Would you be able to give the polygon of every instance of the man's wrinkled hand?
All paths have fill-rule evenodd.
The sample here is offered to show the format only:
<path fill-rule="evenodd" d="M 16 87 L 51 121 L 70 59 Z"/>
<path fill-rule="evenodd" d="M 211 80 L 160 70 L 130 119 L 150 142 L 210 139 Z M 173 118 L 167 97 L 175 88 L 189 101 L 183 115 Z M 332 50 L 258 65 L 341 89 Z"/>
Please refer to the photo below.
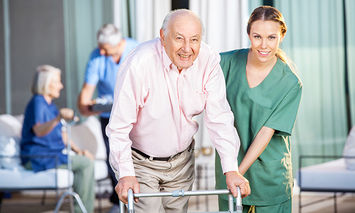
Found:
<path fill-rule="evenodd" d="M 128 190 L 131 189 L 133 190 L 133 193 L 140 193 L 139 184 L 135 176 L 126 176 L 121 178 L 120 178 L 117 185 L 116 184 L 115 190 L 118 195 L 119 199 L 124 203 L 127 204 L 128 202 Z M 136 203 L 137 201 L 138 203 L 138 198 L 134 198 Z"/>
<path fill-rule="evenodd" d="M 225 173 L 226 177 L 226 181 L 227 187 L 231 192 L 234 197 L 237 197 L 237 187 L 239 187 L 243 198 L 249 195 L 250 195 L 251 191 L 249 183 L 249 181 L 245 178 L 238 172 L 234 171 L 230 171 Z"/>

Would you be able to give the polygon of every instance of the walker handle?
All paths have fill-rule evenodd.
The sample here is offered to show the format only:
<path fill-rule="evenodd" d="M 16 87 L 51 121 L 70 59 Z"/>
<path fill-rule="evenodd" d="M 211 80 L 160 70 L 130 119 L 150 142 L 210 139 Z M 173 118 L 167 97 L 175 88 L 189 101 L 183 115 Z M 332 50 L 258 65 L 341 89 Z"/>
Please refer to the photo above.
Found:
<path fill-rule="evenodd" d="M 133 190 L 130 188 L 128 191 L 128 208 L 127 206 L 128 210 L 128 213 L 134 213 L 134 197 Z"/>
<path fill-rule="evenodd" d="M 236 213 L 241 213 L 243 212 L 242 199 L 241 195 L 241 191 L 239 187 L 237 187 L 237 191 L 236 206 Z"/>

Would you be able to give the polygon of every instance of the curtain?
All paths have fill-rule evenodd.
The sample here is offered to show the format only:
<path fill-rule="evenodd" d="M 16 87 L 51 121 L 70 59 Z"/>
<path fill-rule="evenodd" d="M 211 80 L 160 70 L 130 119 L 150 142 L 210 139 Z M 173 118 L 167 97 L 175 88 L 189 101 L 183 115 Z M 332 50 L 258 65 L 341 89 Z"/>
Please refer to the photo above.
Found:
<path fill-rule="evenodd" d="M 220 52 L 225 51 L 246 47 L 248 46 L 248 38 L 246 32 L 246 28 L 249 14 L 248 13 L 248 1 L 244 0 L 222 0 L 218 1 L 212 0 L 190 0 L 190 9 L 199 15 L 203 23 L 204 27 L 204 38 L 203 40 Z"/>
<path fill-rule="evenodd" d="M 76 100 L 83 83 L 85 70 L 91 51 L 97 46 L 96 37 L 96 33 L 103 24 L 113 22 L 113 18 L 112 1 L 110 0 L 103 1 L 85 0 L 77 0 L 73 1 L 67 0 L 63 0 L 64 24 L 65 50 L 65 75 L 67 102 L 67 107 L 76 108 Z"/>
<path fill-rule="evenodd" d="M 353 12 L 355 9 L 355 1 L 353 0 L 346 0 L 345 3 L 346 16 L 347 40 L 347 56 L 348 68 L 349 80 L 348 78 L 350 102 L 351 116 L 352 125 L 355 125 L 355 71 L 355 27 L 354 23 L 355 17 L 355 13 Z"/>
<path fill-rule="evenodd" d="M 128 36 L 133 38 L 140 42 L 143 42 L 154 38 L 159 36 L 159 31 L 164 18 L 166 14 L 170 11 L 171 5 L 171 1 L 161 0 L 114 0 L 114 23 L 122 29 L 124 36 Z"/>
<path fill-rule="evenodd" d="M 288 26 L 288 30 L 282 46 L 285 51 L 294 62 L 297 68 L 297 71 L 303 83 L 303 92 L 299 111 L 293 134 L 292 141 L 294 168 L 298 168 L 298 155 L 341 155 L 347 134 L 347 124 L 344 75 L 345 71 L 344 54 L 344 40 L 343 7 L 342 1 L 324 0 L 315 0 L 311 1 L 305 0 L 294 1 L 290 0 L 276 0 L 275 5 L 283 14 L 286 20 Z M 309 164 L 318 163 L 315 161 L 309 162 Z"/>
<path fill-rule="evenodd" d="M 218 1 L 212 0 L 189 0 L 189 8 L 193 11 L 200 17 L 204 27 L 204 31 L 203 40 L 219 52 L 229 51 L 234 49 L 245 48 L 249 45 L 246 29 L 249 14 L 248 13 L 248 1 L 244 0 L 222 0 Z M 199 153 L 203 153 L 202 150 L 211 148 L 211 143 L 207 129 L 204 125 L 203 119 L 203 115 L 199 115 L 195 119 L 199 124 L 199 129 L 195 137 L 196 145 L 196 150 L 201 150 Z M 205 156 L 199 155 L 201 157 L 196 159 L 198 160 L 210 162 L 208 167 L 214 167 L 214 155 Z M 210 172 L 211 176 L 213 176 L 214 172 Z"/>

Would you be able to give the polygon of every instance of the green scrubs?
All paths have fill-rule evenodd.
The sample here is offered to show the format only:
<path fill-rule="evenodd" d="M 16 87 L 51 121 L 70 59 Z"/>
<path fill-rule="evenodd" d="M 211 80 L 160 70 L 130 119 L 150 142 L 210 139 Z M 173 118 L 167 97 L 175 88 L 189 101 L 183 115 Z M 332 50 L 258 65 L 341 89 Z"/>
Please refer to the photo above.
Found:
<path fill-rule="evenodd" d="M 258 211 L 258 206 L 268 206 L 279 205 L 283 203 L 292 203 L 287 201 L 292 198 L 293 179 L 292 172 L 290 142 L 289 137 L 292 131 L 298 109 L 301 96 L 302 85 L 298 78 L 284 62 L 278 59 L 272 70 L 260 84 L 252 88 L 249 87 L 246 76 L 246 66 L 248 53 L 249 49 L 242 49 L 221 54 L 221 66 L 223 70 L 226 82 L 227 96 L 228 101 L 234 114 L 235 122 L 234 124 L 241 140 L 241 145 L 237 161 L 241 162 L 258 132 L 264 126 L 274 129 L 275 133 L 264 151 L 256 160 L 244 175 L 250 181 L 251 193 L 248 197 L 243 199 L 243 205 L 250 206 L 256 206 L 256 211 Z M 222 189 L 226 189 L 225 177 L 222 171 L 218 154 L 216 156 L 216 188 Z M 220 196 L 220 210 L 228 210 L 227 196 Z"/>

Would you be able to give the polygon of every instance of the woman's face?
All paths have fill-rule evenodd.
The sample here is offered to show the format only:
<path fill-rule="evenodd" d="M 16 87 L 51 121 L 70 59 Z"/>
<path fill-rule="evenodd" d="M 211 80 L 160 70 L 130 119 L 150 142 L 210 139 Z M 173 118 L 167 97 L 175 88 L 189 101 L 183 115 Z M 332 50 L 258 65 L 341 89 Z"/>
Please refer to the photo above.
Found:
<path fill-rule="evenodd" d="M 278 22 L 272 21 L 267 21 L 259 20 L 252 23 L 250 29 L 249 38 L 251 42 L 251 52 L 253 57 L 257 60 L 262 63 L 268 62 L 274 59 L 276 53 L 283 38 L 283 35 L 281 35 L 281 26 Z"/>
<path fill-rule="evenodd" d="M 49 93 L 48 95 L 52 98 L 59 98 L 60 96 L 60 92 L 62 88 L 63 90 L 63 84 L 61 82 L 61 77 L 60 72 L 56 72 L 53 76 L 51 81 L 49 85 Z"/>

